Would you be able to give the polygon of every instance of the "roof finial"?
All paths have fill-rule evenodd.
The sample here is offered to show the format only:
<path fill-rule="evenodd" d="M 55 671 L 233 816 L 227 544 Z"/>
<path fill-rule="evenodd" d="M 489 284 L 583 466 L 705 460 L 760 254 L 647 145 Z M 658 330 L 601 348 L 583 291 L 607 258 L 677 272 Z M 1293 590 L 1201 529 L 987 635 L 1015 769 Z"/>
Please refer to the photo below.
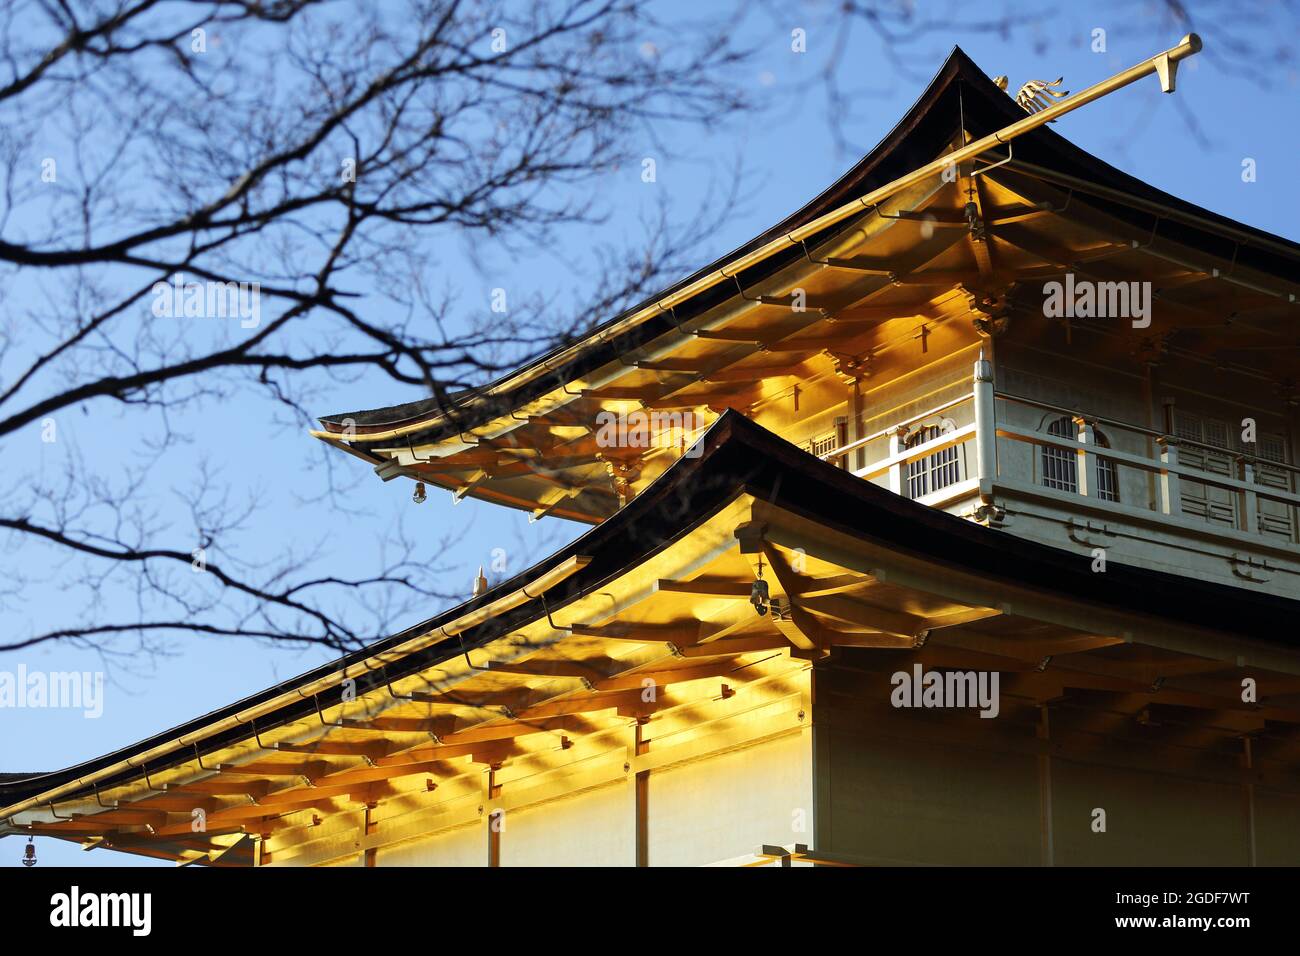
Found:
<path fill-rule="evenodd" d="M 1030 80 L 1023 85 L 1016 96 L 1016 102 L 1028 113 L 1040 112 L 1053 104 L 1052 99 L 1062 99 L 1069 95 L 1069 91 L 1058 91 L 1052 88 L 1059 86 L 1063 81 L 1063 76 L 1054 81 Z"/>
<path fill-rule="evenodd" d="M 478 573 L 474 583 L 473 592 L 472 596 L 476 597 L 485 592 L 488 587 L 488 582 L 484 574 L 481 564 L 478 569 Z"/>

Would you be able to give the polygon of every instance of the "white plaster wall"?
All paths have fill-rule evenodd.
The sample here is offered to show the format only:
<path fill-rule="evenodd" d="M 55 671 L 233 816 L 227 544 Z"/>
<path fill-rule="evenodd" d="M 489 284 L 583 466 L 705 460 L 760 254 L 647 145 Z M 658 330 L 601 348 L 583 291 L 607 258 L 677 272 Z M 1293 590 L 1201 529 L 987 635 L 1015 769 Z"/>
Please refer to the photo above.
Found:
<path fill-rule="evenodd" d="M 420 866 L 463 867 L 486 866 L 488 861 L 488 838 L 485 823 L 477 823 L 442 832 L 418 841 L 413 841 L 390 848 L 378 848 L 376 855 L 376 866 Z"/>
<path fill-rule="evenodd" d="M 654 866 L 698 866 L 751 855 L 760 844 L 812 843 L 813 806 L 811 732 L 803 732 L 714 758 L 650 773 L 648 804 L 649 865 Z M 800 819 L 805 830 L 794 829 Z"/>
<path fill-rule="evenodd" d="M 630 781 L 615 784 L 529 809 L 509 811 L 505 815 L 501 838 L 501 865 L 506 866 L 634 866 L 636 861 L 635 834 L 635 802 Z"/>

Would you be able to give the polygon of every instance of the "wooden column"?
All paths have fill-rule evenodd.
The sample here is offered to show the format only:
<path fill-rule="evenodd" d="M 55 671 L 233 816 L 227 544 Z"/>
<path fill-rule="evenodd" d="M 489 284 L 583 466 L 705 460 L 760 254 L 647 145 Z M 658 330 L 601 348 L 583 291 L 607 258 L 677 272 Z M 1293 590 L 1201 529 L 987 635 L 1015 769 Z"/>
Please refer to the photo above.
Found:
<path fill-rule="evenodd" d="M 1073 420 L 1077 430 L 1077 440 L 1087 446 L 1087 449 L 1079 449 L 1077 453 L 1077 483 L 1078 493 L 1086 497 L 1095 497 L 1097 493 L 1097 458 L 1095 452 L 1088 450 L 1095 447 L 1095 431 L 1092 423 L 1081 417 L 1075 417 Z"/>
<path fill-rule="evenodd" d="M 1252 534 L 1258 531 L 1258 499 L 1255 490 L 1246 489 L 1239 492 L 1239 508 L 1242 526 L 1241 530 Z M 1237 478 L 1245 483 L 1254 485 L 1254 464 L 1244 456 L 1238 456 L 1236 460 L 1237 468 Z"/>
<path fill-rule="evenodd" d="M 1049 709 L 1045 703 L 1039 706 L 1040 718 L 1037 730 L 1037 736 L 1041 749 L 1038 758 L 1039 793 L 1040 799 L 1040 858 L 1043 866 L 1054 866 L 1054 845 L 1050 739 Z"/>
<path fill-rule="evenodd" d="M 850 399 L 850 432 L 852 441 L 859 441 L 865 437 L 865 423 L 863 419 L 863 408 L 860 381 L 855 378 L 852 384 Z M 851 470 L 859 470 L 865 467 L 865 457 L 866 451 L 864 447 L 859 447 L 852 455 L 852 460 L 846 461 L 845 467 Z"/>
<path fill-rule="evenodd" d="M 634 782 L 635 794 L 635 866 L 640 867 L 649 867 L 648 836 L 648 804 L 650 771 L 641 771 L 636 773 Z"/>
<path fill-rule="evenodd" d="M 889 458 L 894 458 L 903 453 L 905 449 L 905 443 L 908 430 L 906 426 L 899 426 L 891 432 L 889 440 Z M 888 475 L 889 489 L 895 493 L 901 495 L 905 494 L 904 478 L 903 480 L 904 466 L 897 462 L 889 467 Z"/>
<path fill-rule="evenodd" d="M 1255 787 L 1253 781 L 1248 780 L 1244 788 L 1244 799 L 1245 819 L 1247 831 L 1249 865 L 1253 867 L 1258 865 L 1255 820 Z M 1249 736 L 1242 737 L 1243 745 L 1243 754 L 1242 761 L 1244 769 L 1249 773 L 1254 769 L 1252 741 Z"/>
<path fill-rule="evenodd" d="M 489 812 L 487 820 L 488 828 L 488 867 L 500 867 L 501 838 L 504 827 L 505 814 L 504 810 L 498 808 Z"/>
<path fill-rule="evenodd" d="M 363 840 L 378 831 L 378 823 L 373 818 L 373 814 L 377 807 L 377 803 L 368 803 L 365 807 L 363 819 L 362 836 Z M 375 847 L 370 847 L 363 850 L 362 861 L 364 867 L 375 867 L 377 852 Z"/>
<path fill-rule="evenodd" d="M 1163 514 L 1176 515 L 1181 514 L 1181 497 L 1178 472 L 1175 470 L 1178 465 L 1177 439 L 1166 435 L 1157 439 L 1162 467 L 1159 477 L 1159 507 Z"/>
<path fill-rule="evenodd" d="M 992 364 L 981 352 L 974 365 L 974 412 L 976 424 L 976 476 L 980 481 L 981 496 L 987 495 L 986 483 L 990 483 L 997 477 L 996 452 L 996 420 L 995 399 Z"/>

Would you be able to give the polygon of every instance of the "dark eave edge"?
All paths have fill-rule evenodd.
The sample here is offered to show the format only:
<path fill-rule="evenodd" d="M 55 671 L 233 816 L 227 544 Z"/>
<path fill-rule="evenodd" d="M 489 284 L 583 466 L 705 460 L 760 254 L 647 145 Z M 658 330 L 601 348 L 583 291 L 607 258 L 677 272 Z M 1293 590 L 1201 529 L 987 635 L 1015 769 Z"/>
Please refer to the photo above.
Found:
<path fill-rule="evenodd" d="M 1277 622 L 1300 616 L 1300 601 L 1133 566 L 1110 563 L 1104 576 L 1091 572 L 1091 554 L 1076 554 L 1010 535 L 906 499 L 814 457 L 734 411 L 727 411 L 706 431 L 702 455 L 681 458 L 624 509 L 561 550 L 477 598 L 354 653 L 125 748 L 65 769 L 19 780 L 0 777 L 0 807 L 7 808 L 164 745 L 381 653 L 515 592 L 576 555 L 590 556 L 590 564 L 550 591 L 547 604 L 536 598 L 463 633 L 464 639 L 447 639 L 387 663 L 357 681 L 360 695 L 480 647 L 571 602 L 635 567 L 706 521 L 742 493 L 838 531 L 935 565 L 1094 605 L 1099 609 L 1151 617 L 1151 595 L 1160 594 L 1165 621 L 1286 646 L 1294 642 L 1279 639 Z M 175 759 L 158 761 L 148 768 L 156 771 L 250 738 L 252 729 L 241 726 L 205 739 L 199 748 L 176 748 Z M 261 732 L 315 715 L 315 699 L 307 696 L 258 720 Z M 141 777 L 144 765 L 134 763 L 132 771 L 95 781 L 104 789 Z M 90 792 L 88 781 L 59 800 Z"/>

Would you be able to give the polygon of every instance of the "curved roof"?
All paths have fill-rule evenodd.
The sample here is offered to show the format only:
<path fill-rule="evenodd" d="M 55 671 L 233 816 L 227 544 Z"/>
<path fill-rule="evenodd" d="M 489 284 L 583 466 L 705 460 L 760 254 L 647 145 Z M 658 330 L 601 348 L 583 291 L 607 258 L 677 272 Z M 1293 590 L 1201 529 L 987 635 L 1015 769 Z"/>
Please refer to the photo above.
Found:
<path fill-rule="evenodd" d="M 141 773 L 188 761 L 251 736 L 246 723 L 205 736 L 205 730 L 281 697 L 289 699 L 252 724 L 261 733 L 293 721 L 314 718 L 319 705 L 305 687 L 356 664 L 379 661 L 357 678 L 357 697 L 480 647 L 601 588 L 685 536 L 743 493 L 795 514 L 824 528 L 943 570 L 1086 605 L 1100 615 L 1117 613 L 1148 621 L 1153 631 L 1179 627 L 1294 647 L 1295 639 L 1278 631 L 1277 622 L 1300 616 L 1300 602 L 1135 566 L 1110 563 L 1104 575 L 1093 573 L 1091 552 L 1072 553 L 995 530 L 899 496 L 814 457 L 731 410 L 709 428 L 699 457 L 682 457 L 648 489 L 617 514 L 542 561 L 477 598 L 354 653 L 109 754 L 60 770 L 19 779 L 0 779 L 0 814 L 12 815 L 15 804 L 63 788 L 60 800 L 89 791 L 91 777 L 100 789 L 140 778 Z M 401 646 L 523 590 L 578 557 L 581 567 L 555 587 L 464 630 L 461 636 L 437 641 L 409 654 Z M 188 736 L 197 742 L 175 747 L 172 757 L 146 761 L 135 758 Z M 1159 617 L 1152 614 L 1152 594 L 1161 594 Z M 131 768 L 98 778 L 103 771 L 124 763 Z"/>
<path fill-rule="evenodd" d="M 892 181 L 941 155 L 963 128 L 973 138 L 989 134 L 1025 117 L 1024 111 L 956 46 L 924 92 L 882 141 L 831 186 L 794 213 L 736 249 L 634 307 L 602 324 L 578 342 L 562 345 L 480 389 L 452 394 L 449 409 L 436 398 L 321 417 L 325 430 L 340 434 L 349 423 L 354 446 L 365 446 L 367 433 L 423 424 L 411 432 L 412 439 L 435 440 L 483 424 L 613 360 L 737 294 L 732 284 L 718 285 L 696 295 L 672 317 L 662 312 L 621 330 L 629 318 L 750 253 L 858 197 Z M 1294 285 L 1300 266 L 1300 244 L 1245 225 L 1168 194 L 1100 160 L 1043 125 L 1015 140 L 1013 168 L 1039 168 L 1098 187 L 1106 197 L 1076 194 L 1071 201 L 1101 209 L 1145 234 L 1152 229 L 1152 208 L 1160 209 L 1161 237 Z M 803 255 L 803 246 L 791 244 L 790 248 L 736 274 L 742 286 L 750 287 Z M 853 227 L 852 218 L 826 231 L 825 236 Z"/>

